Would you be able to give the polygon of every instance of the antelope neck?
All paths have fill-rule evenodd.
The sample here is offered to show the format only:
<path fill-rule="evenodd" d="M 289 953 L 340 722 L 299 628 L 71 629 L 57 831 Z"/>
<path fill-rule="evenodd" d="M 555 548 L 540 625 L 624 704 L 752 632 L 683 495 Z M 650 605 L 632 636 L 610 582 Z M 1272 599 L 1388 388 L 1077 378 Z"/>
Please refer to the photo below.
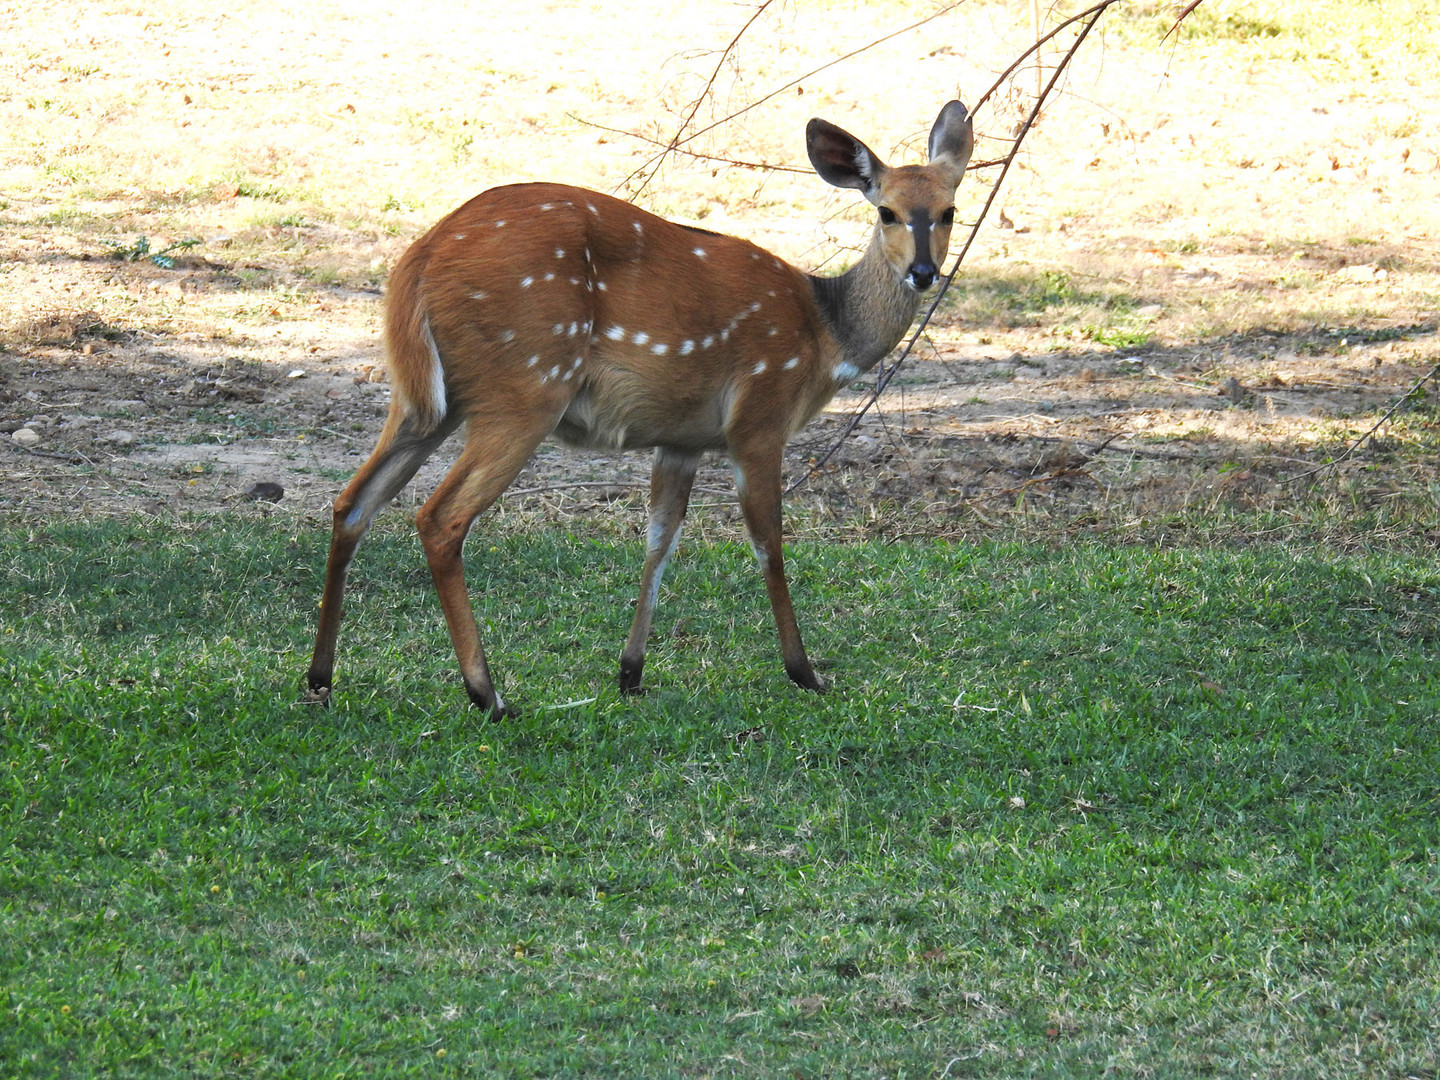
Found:
<path fill-rule="evenodd" d="M 824 277 L 809 275 L 815 301 L 831 333 L 842 348 L 843 358 L 862 372 L 869 370 L 893 349 L 908 331 L 920 306 L 921 294 L 902 281 L 885 258 L 878 229 L 864 257 L 849 270 L 838 276 Z"/>

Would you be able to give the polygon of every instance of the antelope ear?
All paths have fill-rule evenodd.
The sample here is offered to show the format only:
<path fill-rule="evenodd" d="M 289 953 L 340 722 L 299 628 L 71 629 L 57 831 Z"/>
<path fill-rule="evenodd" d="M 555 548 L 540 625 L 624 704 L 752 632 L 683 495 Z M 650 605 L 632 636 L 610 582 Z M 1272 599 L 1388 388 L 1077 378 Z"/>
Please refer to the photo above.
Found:
<path fill-rule="evenodd" d="M 842 129 L 819 118 L 811 119 L 806 130 L 807 150 L 810 160 L 818 175 L 833 186 L 857 189 L 872 203 L 877 203 L 881 184 L 888 167 L 862 142 Z"/>
<path fill-rule="evenodd" d="M 936 120 L 929 137 L 928 146 L 931 164 L 939 167 L 953 178 L 951 182 L 958 186 L 974 148 L 973 124 L 963 103 L 957 100 L 952 100 L 944 106 Z"/>

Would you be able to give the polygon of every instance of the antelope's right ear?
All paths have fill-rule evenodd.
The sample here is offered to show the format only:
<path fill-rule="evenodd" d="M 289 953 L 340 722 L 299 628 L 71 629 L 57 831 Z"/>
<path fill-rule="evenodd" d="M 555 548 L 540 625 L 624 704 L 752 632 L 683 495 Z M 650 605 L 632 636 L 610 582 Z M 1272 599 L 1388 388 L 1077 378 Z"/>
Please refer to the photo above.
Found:
<path fill-rule="evenodd" d="M 807 150 L 810 160 L 818 175 L 833 186 L 859 190 L 872 204 L 878 201 L 881 183 L 887 167 L 865 144 L 840 128 L 821 119 L 815 118 L 809 121 L 806 132 Z"/>
<path fill-rule="evenodd" d="M 944 106 L 933 125 L 928 142 L 930 164 L 942 169 L 952 178 L 951 182 L 958 186 L 972 154 L 974 146 L 973 125 L 965 106 L 959 100 L 952 100 Z"/>

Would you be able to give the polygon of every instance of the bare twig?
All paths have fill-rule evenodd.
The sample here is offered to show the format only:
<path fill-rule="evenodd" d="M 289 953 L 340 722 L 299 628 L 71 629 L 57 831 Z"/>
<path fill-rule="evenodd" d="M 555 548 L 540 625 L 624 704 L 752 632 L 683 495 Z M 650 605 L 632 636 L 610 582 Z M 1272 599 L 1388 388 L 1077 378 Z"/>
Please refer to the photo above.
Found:
<path fill-rule="evenodd" d="M 1199 7 L 1203 0 L 1193 0 L 1178 16 L 1173 24 L 1162 39 L 1162 43 L 1172 35 L 1176 33 L 1183 22 Z"/>
<path fill-rule="evenodd" d="M 794 78 L 729 114 L 686 135 L 684 131 L 704 100 L 710 95 L 719 69 L 712 76 L 688 115 L 686 121 L 661 151 L 647 160 L 616 186 L 616 190 L 624 189 L 638 178 L 644 177 L 639 184 L 642 191 L 665 159 L 680 148 L 715 129 L 731 122 L 820 73 L 941 18 L 960 6 L 965 0 L 955 0 L 919 20 L 835 58 Z M 761 12 L 757 11 L 726 48 L 721 63 L 733 49 Z M 768 0 L 761 10 L 769 6 Z"/>

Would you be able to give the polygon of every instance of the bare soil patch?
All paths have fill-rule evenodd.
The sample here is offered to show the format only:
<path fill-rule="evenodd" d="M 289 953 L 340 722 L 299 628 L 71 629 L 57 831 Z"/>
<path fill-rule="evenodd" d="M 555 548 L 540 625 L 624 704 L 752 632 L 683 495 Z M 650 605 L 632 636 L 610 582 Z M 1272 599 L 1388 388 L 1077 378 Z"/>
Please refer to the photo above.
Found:
<path fill-rule="evenodd" d="M 193 2 L 132 18 L 84 3 L 45 22 L 15 6 L 0 10 L 0 31 L 29 35 L 29 54 L 6 57 L 0 261 L 0 511 L 23 514 L 208 512 L 237 505 L 319 516 L 370 447 L 388 401 L 377 334 L 385 268 L 430 221 L 483 186 L 544 176 L 612 190 L 651 149 L 608 128 L 666 134 L 739 26 L 731 8 L 698 4 L 687 14 L 541 6 L 553 17 L 575 17 L 618 53 L 580 58 L 514 12 L 426 37 L 446 16 L 424 4 L 413 18 L 319 7 L 284 24 Z M 1186 42 L 1160 50 L 1152 37 L 1115 35 L 1088 50 L 1036 133 L 946 303 L 878 408 L 793 500 L 865 524 L 891 517 L 935 531 L 1022 513 L 1056 521 L 1120 522 L 1226 508 L 1303 516 L 1318 498 L 1359 510 L 1430 500 L 1437 445 L 1431 411 L 1408 411 L 1316 487 L 1285 481 L 1336 454 L 1440 358 L 1436 151 L 1421 125 L 1440 103 L 1423 71 L 1396 66 L 1361 82 L 1352 67 L 1300 57 L 1279 65 L 1257 41 Z M 804 116 L 824 113 L 903 161 L 940 100 L 955 92 L 972 99 L 1024 40 L 994 6 L 977 5 L 806 83 L 713 135 L 706 151 L 747 160 L 801 162 Z M 861 242 L 867 217 L 812 178 L 677 159 L 639 197 L 655 210 L 753 238 L 801 265 L 817 266 Z M 642 498 L 648 459 L 544 449 L 506 503 L 561 514 Z M 786 15 L 725 70 L 723 111 L 894 27 L 879 11 L 817 43 L 802 11 Z M 857 384 L 792 449 L 792 476 L 823 454 L 865 395 Z M 137 238 L 201 240 L 167 268 L 114 255 Z M 414 505 L 447 467 L 442 451 L 401 500 Z M 962 216 L 978 213 L 993 172 L 962 187 Z M 978 117 L 980 131 L 1005 136 L 1016 112 L 1008 107 Z M 723 506 L 731 483 L 721 462 L 699 482 Z M 662 20 L 666 34 L 634 33 L 641 17 Z"/>

